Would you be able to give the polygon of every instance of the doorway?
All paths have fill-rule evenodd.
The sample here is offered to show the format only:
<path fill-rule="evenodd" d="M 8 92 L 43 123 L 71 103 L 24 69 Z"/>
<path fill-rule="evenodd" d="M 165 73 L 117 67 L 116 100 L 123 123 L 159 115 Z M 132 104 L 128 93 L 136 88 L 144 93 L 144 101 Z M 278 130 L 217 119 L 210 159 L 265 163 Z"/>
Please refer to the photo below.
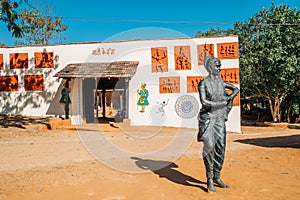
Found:
<path fill-rule="evenodd" d="M 94 90 L 95 98 L 95 105 L 98 105 L 97 106 L 94 111 L 95 113 L 96 118 L 103 119 L 114 119 L 118 118 L 119 119 L 124 119 L 126 114 L 126 107 L 124 104 L 125 100 L 124 95 L 125 92 L 124 89 L 96 89 L 98 90 Z"/>
<path fill-rule="evenodd" d="M 128 94 L 128 86 L 129 78 L 89 78 L 89 81 L 85 79 L 83 82 L 83 104 L 84 115 L 87 123 L 100 122 L 108 122 L 110 121 L 121 122 L 123 119 L 128 117 Z"/>

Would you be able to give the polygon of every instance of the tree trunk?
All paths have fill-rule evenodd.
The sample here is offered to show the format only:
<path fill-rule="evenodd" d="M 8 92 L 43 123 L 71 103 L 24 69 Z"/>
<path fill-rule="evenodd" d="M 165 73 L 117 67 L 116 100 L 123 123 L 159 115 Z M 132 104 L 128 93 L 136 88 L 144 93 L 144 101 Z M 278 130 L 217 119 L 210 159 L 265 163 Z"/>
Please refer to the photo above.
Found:
<path fill-rule="evenodd" d="M 276 123 L 280 123 L 281 121 L 281 110 L 282 98 L 277 97 L 273 99 L 269 98 L 268 98 L 270 106 L 272 117 L 274 122 Z"/>
<path fill-rule="evenodd" d="M 288 105 L 287 110 L 287 122 L 290 123 L 291 123 L 292 111 L 292 109 L 294 102 L 292 99 L 288 104 L 287 107 Z"/>

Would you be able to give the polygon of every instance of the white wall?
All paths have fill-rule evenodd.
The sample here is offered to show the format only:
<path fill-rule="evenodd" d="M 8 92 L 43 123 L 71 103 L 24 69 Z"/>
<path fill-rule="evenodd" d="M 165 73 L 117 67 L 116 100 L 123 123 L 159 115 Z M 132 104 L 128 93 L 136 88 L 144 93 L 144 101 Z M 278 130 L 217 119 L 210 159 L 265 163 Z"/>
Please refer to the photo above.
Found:
<path fill-rule="evenodd" d="M 203 66 L 198 66 L 197 51 L 197 45 L 206 43 L 215 44 L 214 51 L 217 56 L 217 43 L 238 42 L 237 36 L 230 37 L 201 38 L 133 41 L 81 44 L 77 44 L 37 47 L 0 48 L 0 54 L 4 54 L 4 62 L 6 66 L 5 70 L 0 70 L 0 76 L 17 74 L 19 78 L 19 91 L 15 92 L 0 92 L 0 103 L 5 106 L 0 107 L 0 113 L 6 113 L 28 115 L 59 115 L 63 114 L 63 106 L 57 103 L 60 97 L 61 79 L 53 77 L 58 71 L 62 69 L 70 63 L 97 62 L 128 61 L 140 61 L 136 73 L 129 83 L 129 116 L 132 125 L 146 125 L 197 128 L 197 115 L 191 118 L 186 119 L 178 116 L 175 110 L 175 104 L 178 98 L 184 95 L 195 97 L 200 108 L 199 93 L 187 93 L 186 88 L 187 83 L 186 76 L 206 76 L 207 73 Z M 54 52 L 55 62 L 55 69 L 34 69 L 34 62 L 30 61 L 28 69 L 9 69 L 9 53 L 27 53 L 31 61 L 34 57 L 34 52 L 42 52 L 45 50 L 48 52 Z M 153 73 L 151 70 L 151 49 L 156 47 L 167 47 L 168 51 L 168 72 L 163 72 Z M 191 54 L 191 70 L 174 70 L 174 46 L 190 46 Z M 71 95 L 72 103 L 70 113 L 72 115 L 82 114 L 82 79 L 73 79 L 70 84 L 72 90 Z M 159 94 L 159 77 L 167 77 L 170 76 L 180 76 L 181 93 L 165 94 Z M 45 86 L 45 91 L 34 91 L 26 92 L 24 89 L 23 76 L 26 74 L 44 74 L 45 80 L 44 84 Z M 137 95 L 136 90 L 140 88 L 141 83 L 146 83 L 149 91 L 149 104 L 144 113 L 139 112 L 137 105 Z M 231 111 L 227 125 L 227 131 L 240 132 L 240 107 L 236 106 Z M 221 60 L 222 68 L 238 68 L 238 59 L 229 59 L 227 60 Z M 92 51 L 98 48 L 108 50 L 109 48 L 115 50 L 115 54 L 109 55 L 93 55 Z M 164 107 L 165 113 L 159 112 L 159 103 L 168 100 L 168 104 Z"/>

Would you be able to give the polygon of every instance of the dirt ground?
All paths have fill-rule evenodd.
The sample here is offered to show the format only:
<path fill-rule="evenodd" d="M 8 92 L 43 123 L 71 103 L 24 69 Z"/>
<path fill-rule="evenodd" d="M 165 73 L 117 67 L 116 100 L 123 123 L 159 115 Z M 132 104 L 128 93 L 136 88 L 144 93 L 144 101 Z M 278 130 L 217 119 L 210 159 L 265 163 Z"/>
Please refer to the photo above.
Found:
<path fill-rule="evenodd" d="M 242 134 L 234 133 L 228 133 L 225 161 L 222 173 L 222 180 L 231 186 L 227 189 L 217 188 L 217 194 L 210 194 L 206 192 L 206 182 L 204 165 L 201 155 L 202 143 L 195 142 L 196 130 L 192 129 L 181 129 L 166 127 L 124 127 L 120 124 L 99 124 L 81 127 L 76 130 L 46 130 L 47 124 L 45 120 L 31 120 L 0 122 L 0 199 L 44 200 L 91 199 L 118 200 L 130 199 L 137 200 L 178 199 L 182 200 L 211 199 L 299 199 L 300 193 L 300 130 L 275 127 L 264 127 L 242 126 Z M 106 142 L 128 154 L 113 154 L 102 142 L 97 150 L 91 144 L 104 140 L 95 137 L 100 131 Z M 175 145 L 165 151 L 161 150 L 167 146 L 171 146 L 172 141 Z M 97 156 L 106 156 L 105 161 Z M 83 136 L 88 136 L 89 140 L 84 140 Z M 150 156 L 149 152 L 157 152 Z M 100 150 L 102 154 L 96 155 Z"/>

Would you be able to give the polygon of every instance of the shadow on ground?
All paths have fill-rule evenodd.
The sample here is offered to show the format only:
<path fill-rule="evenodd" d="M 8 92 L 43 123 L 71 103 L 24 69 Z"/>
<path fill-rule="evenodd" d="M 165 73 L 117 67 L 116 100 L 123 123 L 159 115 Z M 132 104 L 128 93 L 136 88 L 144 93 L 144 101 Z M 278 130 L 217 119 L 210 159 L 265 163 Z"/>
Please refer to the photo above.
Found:
<path fill-rule="evenodd" d="M 136 165 L 140 168 L 144 170 L 149 170 L 160 177 L 161 178 L 165 178 L 170 181 L 179 184 L 186 186 L 196 187 L 201 189 L 205 191 L 207 191 L 206 187 L 204 187 L 198 184 L 205 184 L 206 186 L 206 182 L 202 182 L 196 179 L 177 170 L 174 168 L 178 168 L 178 164 L 177 166 L 174 162 L 164 161 L 160 161 L 148 159 L 143 159 L 136 157 L 131 157 L 131 159 L 135 160 Z"/>
<path fill-rule="evenodd" d="M 26 125 L 37 125 L 35 124 L 45 125 L 49 130 L 50 128 L 49 118 L 45 117 L 31 117 L 16 115 L 0 115 L 0 127 L 6 128 L 10 127 L 14 127 L 24 129 L 26 129 Z"/>
<path fill-rule="evenodd" d="M 239 140 L 235 140 L 235 142 L 239 142 L 241 143 L 259 146 L 264 147 L 272 147 L 291 148 L 300 148 L 300 135 L 292 135 L 288 136 L 280 136 L 276 137 L 260 138 L 247 139 Z"/>

